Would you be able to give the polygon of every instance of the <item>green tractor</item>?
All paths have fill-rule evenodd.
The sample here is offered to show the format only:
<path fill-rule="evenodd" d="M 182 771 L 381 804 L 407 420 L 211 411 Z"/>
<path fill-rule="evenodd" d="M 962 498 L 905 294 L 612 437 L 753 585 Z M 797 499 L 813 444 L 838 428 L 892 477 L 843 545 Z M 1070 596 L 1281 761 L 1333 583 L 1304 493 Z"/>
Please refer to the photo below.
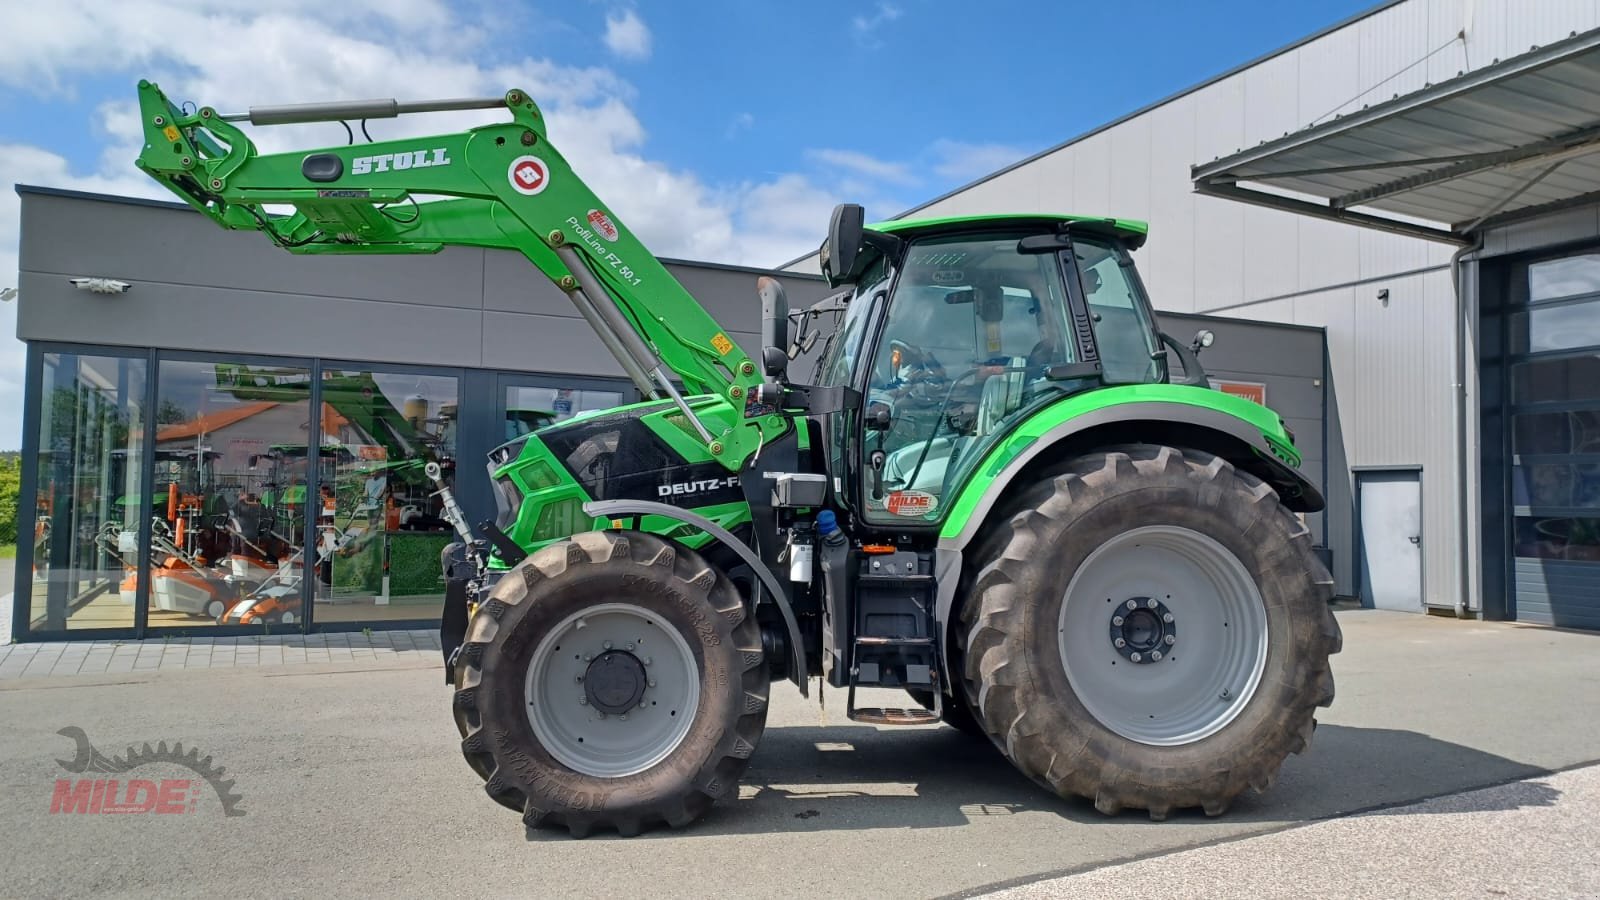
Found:
<path fill-rule="evenodd" d="M 535 825 L 635 833 L 654 824 L 688 825 L 731 794 L 763 735 L 772 681 L 791 680 L 804 696 L 815 678 L 846 693 L 849 718 L 879 725 L 949 724 L 988 739 L 1023 773 L 1063 797 L 1084 796 L 1105 814 L 1196 807 L 1217 816 L 1246 788 L 1265 792 L 1289 753 L 1303 751 L 1334 688 L 1328 659 L 1342 639 L 1329 607 L 1333 585 L 1298 514 L 1321 510 L 1324 500 L 1300 473 L 1293 435 L 1270 409 L 1209 389 L 1192 346 L 1160 333 L 1130 255 L 1147 239 L 1141 222 L 1053 215 L 973 216 L 864 225 L 860 206 L 837 207 L 820 250 L 822 272 L 840 294 L 792 316 L 777 280 L 759 279 L 764 352 L 751 359 L 583 183 L 548 139 L 541 111 L 518 89 L 488 100 L 262 106 L 231 115 L 171 103 L 153 83 L 139 86 L 146 144 L 137 165 L 225 228 L 260 231 L 291 253 L 429 253 L 451 244 L 517 250 L 565 293 L 647 400 L 554 423 L 500 445 L 488 460 L 499 516 L 472 529 L 448 501 L 461 540 L 445 554 L 449 593 L 441 629 L 462 751 L 492 797 Z M 237 126 L 362 119 L 444 109 L 499 109 L 511 119 L 456 134 L 262 156 Z M 894 688 L 906 708 L 857 706 L 858 688 Z M 790 362 L 808 350 L 818 360 L 809 384 L 791 377 Z"/>

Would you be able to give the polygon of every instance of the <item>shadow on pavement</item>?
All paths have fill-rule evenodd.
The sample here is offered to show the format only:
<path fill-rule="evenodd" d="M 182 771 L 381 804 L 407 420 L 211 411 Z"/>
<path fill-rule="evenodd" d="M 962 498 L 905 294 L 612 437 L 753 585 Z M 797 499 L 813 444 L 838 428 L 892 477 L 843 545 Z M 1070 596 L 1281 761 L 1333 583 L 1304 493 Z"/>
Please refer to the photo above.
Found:
<path fill-rule="evenodd" d="M 1224 817 L 1208 818 L 1198 809 L 1174 810 L 1167 823 L 1152 823 L 1142 810 L 1105 818 L 1087 800 L 1058 798 L 1018 773 L 991 745 L 948 728 L 891 731 L 862 726 L 790 727 L 768 730 L 741 784 L 740 800 L 720 803 L 706 818 L 687 830 L 657 829 L 647 834 L 685 838 L 766 833 L 799 833 L 845 829 L 962 827 L 986 817 L 1042 812 L 1065 823 L 1160 828 L 1172 824 L 1284 824 L 1363 812 L 1388 815 L 1414 812 L 1390 807 L 1544 774 L 1547 770 L 1411 731 L 1326 725 L 1319 727 L 1307 756 L 1290 757 L 1274 787 L 1261 796 L 1247 790 Z M 1500 796 L 1498 809 L 1553 805 L 1560 792 L 1543 785 L 1531 784 Z M 528 840 L 565 839 L 565 829 L 529 832 Z"/>

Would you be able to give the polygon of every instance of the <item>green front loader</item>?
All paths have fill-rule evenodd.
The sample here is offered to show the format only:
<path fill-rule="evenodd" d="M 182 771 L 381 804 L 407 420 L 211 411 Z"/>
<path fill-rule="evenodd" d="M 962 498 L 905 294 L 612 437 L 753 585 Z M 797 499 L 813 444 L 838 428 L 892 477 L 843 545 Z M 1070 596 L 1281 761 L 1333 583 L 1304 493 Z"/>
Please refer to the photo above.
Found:
<path fill-rule="evenodd" d="M 1307 748 L 1316 709 L 1334 698 L 1329 658 L 1341 645 L 1327 575 L 1300 517 L 1324 502 L 1301 473 L 1293 436 L 1270 409 L 1210 389 L 1196 356 L 1201 346 L 1161 334 L 1131 257 L 1147 234 L 1138 221 L 1036 214 L 894 221 L 866 227 L 859 206 L 837 207 L 820 250 L 823 274 L 838 293 L 811 309 L 790 311 L 778 280 L 758 279 L 763 351 L 752 360 L 583 183 L 549 141 L 541 111 L 521 90 L 494 99 L 402 104 L 393 100 L 186 112 L 148 82 L 139 87 L 146 144 L 137 165 L 224 228 L 259 231 L 291 253 L 430 253 L 452 244 L 517 250 L 562 290 L 647 400 L 550 424 L 495 448 L 487 463 L 499 514 L 472 529 L 450 502 L 460 541 L 444 555 L 449 593 L 441 631 L 463 753 L 491 796 L 534 825 L 634 833 L 655 824 L 688 825 L 731 794 L 761 739 L 772 682 L 843 689 L 850 718 L 883 726 L 946 723 L 990 742 L 1022 772 L 1060 795 L 1085 797 L 1104 813 L 1196 807 L 1217 816 L 1246 788 L 1265 792 L 1287 755 Z M 234 121 L 263 125 L 362 119 L 448 109 L 498 109 L 510 119 L 456 134 L 261 156 Z M 857 689 L 887 689 L 897 704 L 867 707 Z M 816 360 L 812 372 L 789 371 L 802 354 Z"/>

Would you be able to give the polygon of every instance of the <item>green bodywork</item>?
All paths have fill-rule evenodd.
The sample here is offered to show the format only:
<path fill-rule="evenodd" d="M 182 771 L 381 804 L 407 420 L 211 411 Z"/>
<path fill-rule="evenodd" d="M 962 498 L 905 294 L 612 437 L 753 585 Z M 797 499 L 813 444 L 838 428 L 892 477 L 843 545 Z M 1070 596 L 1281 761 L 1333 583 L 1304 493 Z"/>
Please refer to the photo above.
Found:
<path fill-rule="evenodd" d="M 943 510 L 935 511 L 942 519 L 941 538 L 949 539 L 958 536 L 986 496 L 1001 487 L 994 483 L 1006 466 L 1047 433 L 1079 417 L 1115 406 L 1133 403 L 1162 402 L 1205 408 L 1243 420 L 1259 431 L 1276 454 L 1285 464 L 1296 468 L 1302 459 L 1277 415 L 1267 407 L 1222 392 L 1196 386 L 1166 384 L 1114 385 L 1060 398 L 1031 414 L 982 454 L 974 454 L 954 480 L 956 500 Z"/>

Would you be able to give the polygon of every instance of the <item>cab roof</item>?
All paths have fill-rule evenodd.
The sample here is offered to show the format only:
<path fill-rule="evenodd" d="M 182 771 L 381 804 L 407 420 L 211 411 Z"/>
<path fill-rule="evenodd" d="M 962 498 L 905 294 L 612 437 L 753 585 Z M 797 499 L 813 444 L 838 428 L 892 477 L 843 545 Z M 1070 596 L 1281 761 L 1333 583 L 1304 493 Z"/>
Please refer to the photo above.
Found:
<path fill-rule="evenodd" d="M 1139 248 L 1148 237 L 1148 223 L 1136 220 L 1102 217 L 1041 213 L 1010 213 L 904 219 L 898 219 L 867 225 L 869 229 L 880 232 L 907 236 L 960 230 L 976 225 L 1013 224 L 1020 225 L 1054 225 L 1065 223 L 1087 226 L 1083 230 L 1109 232 L 1123 240 L 1131 250 Z"/>

